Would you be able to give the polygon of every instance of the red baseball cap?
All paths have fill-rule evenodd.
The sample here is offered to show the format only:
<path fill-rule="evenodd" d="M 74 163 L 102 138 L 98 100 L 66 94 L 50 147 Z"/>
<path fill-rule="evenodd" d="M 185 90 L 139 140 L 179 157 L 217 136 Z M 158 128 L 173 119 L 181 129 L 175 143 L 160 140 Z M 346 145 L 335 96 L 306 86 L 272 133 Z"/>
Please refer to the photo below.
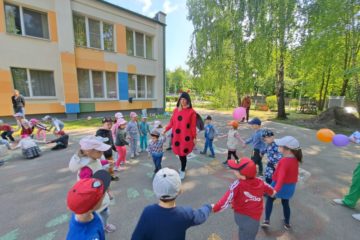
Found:
<path fill-rule="evenodd" d="M 238 160 L 233 160 L 233 159 L 228 161 L 228 166 L 232 169 L 237 170 L 241 173 L 240 174 L 248 178 L 255 178 L 256 174 L 256 166 L 254 162 L 250 159 L 245 157 Z"/>
<path fill-rule="evenodd" d="M 69 191 L 67 195 L 67 204 L 70 210 L 77 214 L 83 214 L 93 209 L 98 203 L 102 198 L 105 192 L 108 188 L 110 184 L 111 178 L 110 174 L 104 170 L 98 170 L 93 176 L 93 178 L 82 179 L 75 183 L 75 184 Z"/>

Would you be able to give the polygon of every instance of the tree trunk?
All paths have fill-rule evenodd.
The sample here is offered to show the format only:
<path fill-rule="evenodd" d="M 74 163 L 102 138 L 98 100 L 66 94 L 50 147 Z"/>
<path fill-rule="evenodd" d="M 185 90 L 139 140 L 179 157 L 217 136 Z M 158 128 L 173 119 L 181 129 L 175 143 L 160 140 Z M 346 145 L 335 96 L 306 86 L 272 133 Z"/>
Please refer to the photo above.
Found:
<path fill-rule="evenodd" d="M 328 87 L 331 76 L 331 66 L 329 66 L 327 74 L 327 76 L 325 85 L 324 94 L 322 98 L 322 103 L 319 109 L 321 111 L 323 110 L 325 105 L 326 99 L 326 97 L 328 93 Z"/>
<path fill-rule="evenodd" d="M 285 105 L 284 90 L 284 54 L 282 50 L 280 50 L 280 54 L 279 65 L 277 80 L 277 99 L 278 109 L 277 118 L 280 119 L 286 119 Z"/>
<path fill-rule="evenodd" d="M 322 76 L 322 80 L 320 88 L 319 95 L 318 107 L 320 110 L 322 103 L 323 89 L 324 89 L 325 81 L 325 72 L 323 69 Z"/>
<path fill-rule="evenodd" d="M 343 82 L 341 91 L 340 96 L 345 96 L 348 86 L 349 82 L 349 78 L 346 74 L 345 72 L 348 70 L 349 64 L 351 59 L 350 58 L 351 55 L 350 54 L 349 34 L 347 32 L 345 35 L 345 50 L 344 61 L 344 65 L 343 69 L 344 71 Z"/>

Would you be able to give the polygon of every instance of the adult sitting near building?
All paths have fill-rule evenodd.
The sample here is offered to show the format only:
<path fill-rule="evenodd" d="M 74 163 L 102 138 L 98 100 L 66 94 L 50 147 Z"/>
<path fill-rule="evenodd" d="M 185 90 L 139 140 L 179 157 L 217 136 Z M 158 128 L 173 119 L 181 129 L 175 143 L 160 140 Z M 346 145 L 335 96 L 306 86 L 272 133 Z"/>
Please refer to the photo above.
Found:
<path fill-rule="evenodd" d="M 18 113 L 22 113 L 25 118 L 25 101 L 24 97 L 20 94 L 18 90 L 15 89 L 14 91 L 14 95 L 11 98 L 13 106 L 14 114 Z"/>

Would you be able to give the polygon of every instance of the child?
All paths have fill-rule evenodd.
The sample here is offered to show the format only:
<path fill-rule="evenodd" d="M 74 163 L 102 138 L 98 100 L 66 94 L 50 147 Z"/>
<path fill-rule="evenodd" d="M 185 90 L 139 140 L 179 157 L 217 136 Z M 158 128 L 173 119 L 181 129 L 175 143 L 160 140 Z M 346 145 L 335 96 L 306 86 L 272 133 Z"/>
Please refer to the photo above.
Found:
<path fill-rule="evenodd" d="M 118 121 L 119 123 L 120 119 L 123 119 L 123 114 L 121 112 L 117 112 L 115 115 L 115 118 L 114 123 L 111 129 L 113 139 L 116 139 L 117 131 L 119 127 Z"/>
<path fill-rule="evenodd" d="M 149 124 L 147 122 L 147 116 L 143 115 L 142 118 L 142 120 L 139 127 L 140 129 L 140 145 L 141 151 L 145 151 L 147 148 L 148 143 L 147 140 L 147 134 L 150 133 Z"/>
<path fill-rule="evenodd" d="M 349 138 L 351 142 L 359 144 L 360 142 L 360 133 L 359 131 L 355 131 Z"/>
<path fill-rule="evenodd" d="M 137 147 L 139 136 L 139 126 L 137 121 L 137 115 L 135 112 L 131 112 L 130 115 L 130 117 L 131 119 L 126 128 L 126 132 L 129 134 L 130 144 L 130 150 L 131 158 L 134 158 L 135 156 L 139 156 L 138 152 L 137 151 Z"/>
<path fill-rule="evenodd" d="M 110 149 L 104 152 L 104 156 L 107 161 L 108 161 L 109 165 L 109 172 L 111 176 L 112 181 L 118 181 L 120 177 L 115 176 L 114 170 L 114 166 L 113 151 L 116 151 L 113 138 L 112 139 L 112 134 L 111 130 L 113 121 L 111 118 L 103 118 L 102 121 L 103 126 L 99 129 L 97 131 L 95 135 L 106 139 L 108 140 L 103 143 L 110 145 L 111 147 Z"/>
<path fill-rule="evenodd" d="M 23 156 L 27 159 L 33 159 L 40 156 L 41 152 L 40 148 L 38 146 L 34 140 L 28 135 L 21 135 L 21 139 L 18 144 L 14 149 L 21 148 Z"/>
<path fill-rule="evenodd" d="M 207 148 L 209 147 L 211 153 L 208 157 L 215 158 L 215 153 L 213 147 L 213 142 L 214 138 L 218 133 L 216 129 L 211 123 L 212 119 L 211 116 L 207 116 L 205 120 L 205 143 L 204 150 L 199 154 L 206 154 L 207 152 Z"/>
<path fill-rule="evenodd" d="M 99 170 L 94 174 L 92 178 L 82 179 L 77 182 L 69 191 L 67 195 L 67 207 L 73 212 L 69 224 L 69 229 L 66 240 L 81 239 L 92 239 L 105 240 L 105 234 L 101 218 L 96 211 L 100 208 L 110 184 L 110 174 L 103 170 Z"/>
<path fill-rule="evenodd" d="M 20 136 L 20 137 L 25 136 L 31 136 L 33 132 L 33 128 L 29 122 L 24 118 L 22 113 L 17 113 L 13 115 L 17 122 L 17 126 L 19 126 L 13 131 L 16 132 L 21 129 Z"/>
<path fill-rule="evenodd" d="M 55 131 L 59 131 L 63 130 L 64 126 L 64 123 L 58 119 L 50 116 L 48 115 L 46 115 L 42 120 L 46 122 L 51 122 L 51 126 L 50 127 L 47 131 L 49 131 L 49 132 L 53 129 L 51 128 L 55 128 L 54 132 Z"/>
<path fill-rule="evenodd" d="M 255 132 L 251 135 L 251 137 L 246 140 L 246 144 L 248 145 L 248 144 L 252 143 L 253 147 L 253 152 L 251 158 L 255 163 L 258 167 L 258 174 L 263 177 L 263 168 L 261 152 L 265 148 L 265 144 L 262 137 L 261 120 L 258 118 L 253 118 L 252 120 L 247 123 L 252 127 L 252 128 Z"/>
<path fill-rule="evenodd" d="M 205 205 L 200 208 L 195 210 L 189 207 L 176 206 L 176 197 L 180 194 L 181 184 L 180 176 L 174 169 L 164 168 L 157 172 L 153 180 L 153 189 L 156 196 L 159 200 L 159 203 L 150 205 L 145 208 L 142 213 L 130 240 L 141 240 L 145 239 L 152 240 L 185 240 L 187 229 L 193 226 L 199 225 L 206 221 L 211 211 L 211 205 Z"/>
<path fill-rule="evenodd" d="M 240 162 L 237 160 L 229 160 L 228 163 L 229 167 L 234 170 L 233 173 L 238 179 L 231 184 L 229 189 L 217 203 L 213 207 L 213 212 L 216 212 L 224 210 L 231 204 L 234 211 L 235 221 L 238 226 L 238 233 L 239 239 L 254 240 L 256 237 L 259 227 L 259 223 L 263 209 L 263 197 L 265 193 L 272 196 L 276 193 L 273 188 L 262 180 L 256 177 L 256 166 L 252 160 L 248 158 L 242 158 Z"/>
<path fill-rule="evenodd" d="M 1 119 L 0 121 L 0 132 L 3 131 L 1 134 L 2 139 L 5 140 L 9 141 L 14 142 L 15 140 L 12 135 L 14 131 L 13 132 L 13 128 L 9 124 L 5 124 Z"/>
<path fill-rule="evenodd" d="M 104 152 L 111 148 L 111 146 L 104 143 L 98 137 L 94 136 L 84 136 L 80 141 L 80 149 L 78 153 L 74 154 L 69 163 L 69 169 L 73 172 L 77 172 L 77 180 L 81 179 L 90 178 L 98 171 L 103 169 L 100 159 Z M 103 226 L 105 231 L 109 233 L 115 231 L 116 227 L 112 224 L 108 223 L 110 201 L 110 197 L 108 193 L 106 193 L 101 205 L 101 206 L 97 211 L 100 215 L 103 221 Z"/>
<path fill-rule="evenodd" d="M 265 218 L 262 227 L 270 227 L 270 218 L 272 210 L 273 204 L 276 198 L 280 198 L 283 207 L 284 221 L 284 228 L 287 230 L 291 229 L 290 220 L 290 209 L 289 202 L 293 195 L 295 191 L 296 184 L 298 180 L 299 165 L 302 161 L 302 152 L 298 140 L 291 136 L 287 136 L 280 139 L 276 139 L 275 142 L 279 147 L 279 151 L 281 152 L 283 156 L 280 160 L 278 164 L 272 177 L 272 185 L 277 193 L 275 197 L 268 197 L 266 203 Z"/>
<path fill-rule="evenodd" d="M 51 150 L 58 150 L 67 148 L 69 139 L 69 135 L 67 133 L 66 135 L 64 131 L 57 131 L 59 132 L 55 132 L 55 134 L 57 137 L 57 138 L 51 141 L 47 142 L 47 144 L 53 143 L 57 143 L 56 144 Z"/>
<path fill-rule="evenodd" d="M 30 119 L 30 121 L 29 121 L 34 128 L 38 129 L 38 130 L 36 135 L 38 140 L 40 139 L 40 135 L 42 137 L 44 142 L 46 142 L 46 133 L 47 129 L 46 125 L 42 124 L 38 119 Z"/>
<path fill-rule="evenodd" d="M 126 163 L 126 145 L 130 145 L 129 144 L 126 140 L 126 130 L 125 132 L 126 124 L 127 122 L 123 119 L 119 119 L 121 120 L 118 120 L 119 125 L 119 129 L 118 129 L 116 138 L 115 142 L 115 146 L 118 153 L 118 158 L 115 164 L 115 169 L 116 171 L 126 169 L 122 166 Z"/>
<path fill-rule="evenodd" d="M 154 129 L 151 133 L 151 138 L 152 138 L 151 142 L 150 142 L 147 150 L 152 157 L 154 164 L 155 168 L 154 173 L 157 173 L 162 167 L 161 168 L 161 163 L 163 155 L 163 145 L 166 140 L 166 139 L 165 135 L 161 137 L 159 132 L 155 130 Z"/>
<path fill-rule="evenodd" d="M 239 159 L 236 153 L 236 150 L 239 142 L 241 142 L 243 147 L 245 147 L 245 143 L 243 139 L 241 138 L 237 129 L 238 129 L 239 124 L 238 122 L 233 120 L 234 121 L 229 122 L 228 125 L 229 127 L 230 125 L 230 129 L 227 135 L 227 143 L 228 153 L 227 160 L 222 163 L 226 165 L 231 158 L 232 155 L 237 161 Z"/>
<path fill-rule="evenodd" d="M 267 145 L 265 149 L 261 152 L 261 155 L 267 154 L 268 161 L 265 170 L 265 181 L 270 185 L 272 181 L 272 177 L 275 170 L 275 168 L 280 159 L 281 159 L 282 155 L 279 151 L 278 147 L 275 142 L 274 139 L 274 133 L 270 130 L 265 128 L 262 132 L 262 136 L 264 140 L 264 141 Z"/>

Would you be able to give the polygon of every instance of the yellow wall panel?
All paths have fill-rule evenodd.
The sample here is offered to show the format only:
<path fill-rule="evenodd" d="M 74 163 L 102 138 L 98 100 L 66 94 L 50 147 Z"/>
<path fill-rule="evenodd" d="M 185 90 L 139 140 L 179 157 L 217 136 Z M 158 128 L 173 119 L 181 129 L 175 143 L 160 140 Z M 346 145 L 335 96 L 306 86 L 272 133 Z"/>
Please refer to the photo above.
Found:
<path fill-rule="evenodd" d="M 112 101 L 110 102 L 96 102 L 95 105 L 95 110 L 98 111 L 119 111 L 124 110 L 137 109 L 152 108 L 152 101 L 135 101 L 132 103 L 126 102 Z"/>
<path fill-rule="evenodd" d="M 117 72 L 117 64 L 115 63 L 109 62 L 105 62 L 105 68 L 104 70 L 113 72 Z"/>
<path fill-rule="evenodd" d="M 78 103 L 79 101 L 78 88 L 77 78 L 76 67 L 75 62 L 76 64 L 75 55 L 71 53 L 64 52 L 62 53 L 61 54 L 61 61 L 63 77 L 64 87 L 65 103 Z"/>
<path fill-rule="evenodd" d="M 58 40 L 57 28 L 56 13 L 52 11 L 49 11 L 48 14 L 48 18 L 50 30 L 50 38 L 52 42 L 57 42 Z"/>
<path fill-rule="evenodd" d="M 52 113 L 64 113 L 66 108 L 59 103 L 31 103 L 29 102 L 26 106 L 26 114 L 33 114 Z"/>
<path fill-rule="evenodd" d="M 120 24 L 116 24 L 116 39 L 117 43 L 116 44 L 117 48 L 117 52 L 121 54 L 126 54 L 126 30 L 125 26 L 124 26 Z"/>
<path fill-rule="evenodd" d="M 137 73 L 137 70 L 135 65 L 131 64 L 130 65 L 129 64 L 127 68 L 128 72 L 128 73 L 135 74 Z"/>
<path fill-rule="evenodd" d="M 0 0 L 0 33 L 3 32 L 5 32 L 5 17 L 4 8 L 4 4 L 3 0 Z"/>
<path fill-rule="evenodd" d="M 76 48 L 75 50 L 76 60 L 81 59 L 95 60 L 99 60 L 104 61 L 104 53 L 101 51 L 85 48 Z"/>
<path fill-rule="evenodd" d="M 117 64 L 112 62 L 106 62 L 104 59 L 104 52 L 91 49 L 81 48 L 76 48 L 75 52 L 76 58 L 76 67 L 79 68 L 96 70 L 103 71 L 108 71 L 117 72 Z"/>
<path fill-rule="evenodd" d="M 11 99 L 12 94 L 13 96 L 13 87 L 11 74 L 10 70 L 8 70 L 0 69 L 0 116 L 8 116 L 13 114 L 12 104 Z"/>

